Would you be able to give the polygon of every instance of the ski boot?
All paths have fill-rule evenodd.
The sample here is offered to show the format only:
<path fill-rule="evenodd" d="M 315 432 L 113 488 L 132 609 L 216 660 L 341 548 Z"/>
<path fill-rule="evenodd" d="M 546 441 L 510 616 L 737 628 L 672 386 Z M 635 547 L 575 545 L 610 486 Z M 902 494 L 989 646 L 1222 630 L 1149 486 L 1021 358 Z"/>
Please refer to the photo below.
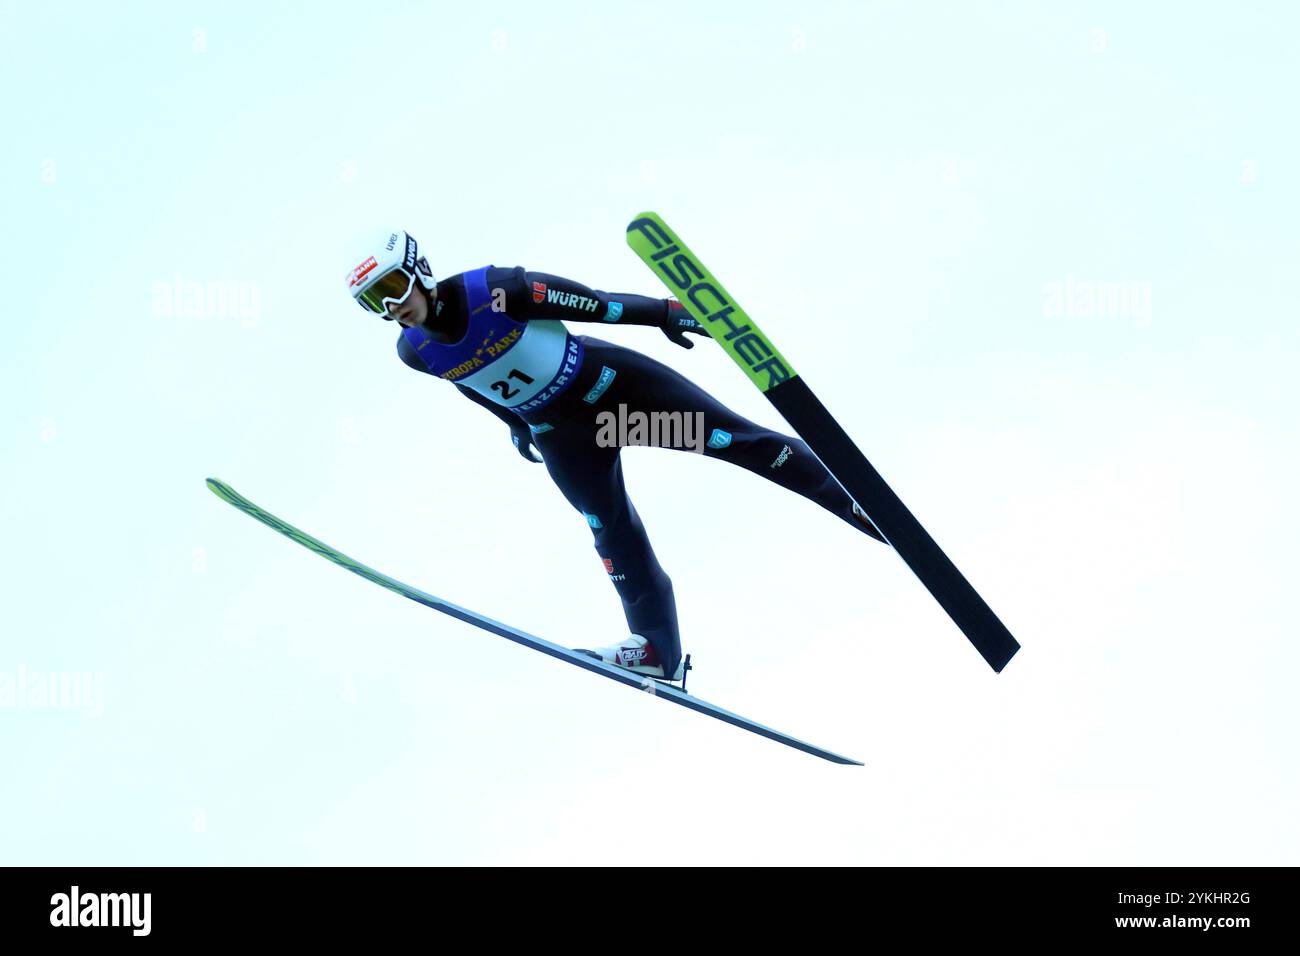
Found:
<path fill-rule="evenodd" d="M 655 648 L 644 635 L 632 634 L 619 643 L 597 649 L 575 648 L 575 651 L 625 669 L 631 672 L 644 675 L 663 682 L 681 681 L 684 690 L 686 673 L 691 668 L 689 654 L 680 660 L 672 675 L 666 674 Z"/>

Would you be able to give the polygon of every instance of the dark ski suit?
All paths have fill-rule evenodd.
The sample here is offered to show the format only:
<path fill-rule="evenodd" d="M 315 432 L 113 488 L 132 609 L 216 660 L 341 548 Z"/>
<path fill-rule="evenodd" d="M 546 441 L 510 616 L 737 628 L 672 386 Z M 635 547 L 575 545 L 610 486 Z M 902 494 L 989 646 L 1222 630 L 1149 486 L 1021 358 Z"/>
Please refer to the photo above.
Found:
<path fill-rule="evenodd" d="M 547 470 L 568 501 L 585 517 L 605 570 L 622 601 L 629 630 L 651 641 L 667 674 L 675 672 L 681 649 L 672 585 L 655 556 L 645 530 L 625 490 L 619 445 L 653 443 L 666 447 L 691 446 L 708 456 L 735 464 L 814 501 L 864 533 L 877 536 L 873 528 L 852 516 L 852 500 L 801 440 L 760 426 L 734 413 L 675 370 L 640 353 L 590 336 L 571 336 L 558 320 L 653 326 L 688 348 L 683 331 L 704 333 L 675 300 L 604 292 L 555 275 L 488 266 L 438 281 L 436 310 L 422 328 L 404 329 L 398 340 L 398 355 L 412 368 L 452 381 L 467 396 L 506 422 L 520 453 L 532 460 L 529 443 L 540 449 Z M 659 421 L 657 440 L 649 428 L 620 434 L 617 425 Z"/>

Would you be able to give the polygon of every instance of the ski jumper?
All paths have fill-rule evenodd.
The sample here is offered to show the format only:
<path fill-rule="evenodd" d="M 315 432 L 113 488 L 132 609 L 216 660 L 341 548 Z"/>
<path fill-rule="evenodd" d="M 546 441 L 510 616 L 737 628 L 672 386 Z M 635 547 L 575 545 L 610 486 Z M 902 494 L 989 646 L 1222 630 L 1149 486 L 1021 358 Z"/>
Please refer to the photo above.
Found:
<path fill-rule="evenodd" d="M 597 553 L 622 602 L 629 631 L 647 637 L 670 675 L 682 656 L 672 583 L 656 558 L 645 529 L 625 489 L 619 448 L 598 441 L 600 413 L 703 413 L 703 454 L 741 467 L 813 501 L 862 532 L 876 535 L 852 515 L 852 500 L 801 439 L 764 428 L 736 414 L 677 371 L 638 352 L 596 338 L 571 335 L 560 320 L 666 327 L 683 308 L 674 300 L 599 291 L 551 274 L 488 266 L 439 280 L 435 309 L 423 328 L 404 328 L 397 342 L 399 356 L 409 367 L 447 380 L 516 430 L 524 422 L 556 486 L 589 525 Z"/>

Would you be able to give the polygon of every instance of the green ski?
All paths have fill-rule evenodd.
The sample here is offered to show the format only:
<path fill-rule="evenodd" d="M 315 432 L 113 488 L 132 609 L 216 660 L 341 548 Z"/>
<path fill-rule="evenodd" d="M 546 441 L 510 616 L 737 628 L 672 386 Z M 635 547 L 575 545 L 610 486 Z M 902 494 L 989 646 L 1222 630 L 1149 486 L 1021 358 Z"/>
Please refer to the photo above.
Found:
<path fill-rule="evenodd" d="M 801 437 L 940 604 L 994 670 L 1000 672 L 1021 646 L 855 445 L 835 419 L 757 325 L 657 214 L 645 211 L 627 226 L 627 243 L 733 359 Z"/>
<path fill-rule="evenodd" d="M 772 740 L 792 748 L 837 764 L 862 765 L 860 761 L 840 755 L 726 710 L 687 693 L 681 688 L 639 675 L 538 637 L 459 606 L 390 577 L 359 562 L 268 512 L 218 479 L 207 478 L 207 486 L 214 494 L 258 521 L 332 562 L 378 585 L 434 610 L 458 619 L 493 634 L 591 672 Z"/>

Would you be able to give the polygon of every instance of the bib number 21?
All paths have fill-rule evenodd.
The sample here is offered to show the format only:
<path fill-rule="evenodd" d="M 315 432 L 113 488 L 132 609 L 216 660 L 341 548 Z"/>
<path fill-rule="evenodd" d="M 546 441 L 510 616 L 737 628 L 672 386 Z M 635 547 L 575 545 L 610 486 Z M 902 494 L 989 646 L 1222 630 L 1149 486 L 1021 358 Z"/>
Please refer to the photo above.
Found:
<path fill-rule="evenodd" d="M 512 388 L 507 380 L 494 381 L 490 386 L 492 390 L 500 392 L 503 399 L 511 399 L 520 392 L 518 388 Z M 533 384 L 534 378 L 517 369 L 512 369 L 505 379 L 513 379 L 525 385 Z"/>

